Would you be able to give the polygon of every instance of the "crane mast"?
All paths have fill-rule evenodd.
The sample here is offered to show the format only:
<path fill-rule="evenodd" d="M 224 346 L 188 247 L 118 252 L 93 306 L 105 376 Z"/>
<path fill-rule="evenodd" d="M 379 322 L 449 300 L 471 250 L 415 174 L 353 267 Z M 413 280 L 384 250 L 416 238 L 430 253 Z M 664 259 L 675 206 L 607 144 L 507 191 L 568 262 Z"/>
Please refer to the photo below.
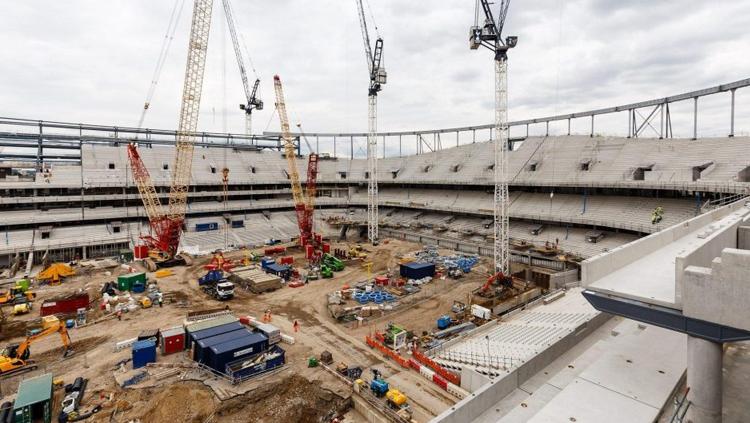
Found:
<path fill-rule="evenodd" d="M 175 146 L 175 157 L 172 169 L 172 178 L 167 210 L 162 207 L 147 169 L 143 163 L 134 143 L 127 147 L 134 178 L 147 213 L 152 231 L 151 236 L 142 237 L 148 246 L 158 254 L 162 260 L 174 259 L 178 249 L 187 207 L 187 195 L 190 181 L 195 135 L 197 127 L 211 20 L 213 0 L 195 0 L 193 11 L 186 69 L 185 74 L 181 107 Z"/>
<path fill-rule="evenodd" d="M 263 110 L 263 101 L 256 97 L 260 81 L 259 78 L 255 80 L 252 90 L 251 90 L 237 34 L 234 20 L 231 5 L 229 0 L 222 0 L 223 7 L 227 24 L 240 73 L 241 79 L 246 100 L 246 104 L 240 104 L 240 109 L 245 111 L 245 127 L 246 135 L 252 135 L 252 110 Z"/>
<path fill-rule="evenodd" d="M 374 51 L 372 50 L 362 0 L 357 0 L 360 23 L 369 73 L 368 104 L 368 124 L 367 147 L 368 173 L 368 215 L 367 219 L 368 229 L 368 240 L 374 245 L 378 243 L 378 188 L 377 177 L 378 173 L 377 144 L 377 95 L 386 82 L 387 74 L 382 64 L 383 40 L 380 36 L 376 39 Z"/>
<path fill-rule="evenodd" d="M 297 124 L 301 135 L 305 142 L 308 148 L 308 159 L 307 176 L 305 193 L 306 201 L 305 205 L 304 226 L 306 227 L 309 234 L 309 239 L 313 241 L 315 237 L 314 226 L 314 215 L 315 199 L 317 191 L 318 160 L 319 156 L 313 149 L 302 129 L 301 124 Z"/>
<path fill-rule="evenodd" d="M 477 0 L 477 9 L 480 5 L 485 18 L 482 27 L 478 21 L 479 13 L 474 24 L 470 29 L 470 36 L 469 43 L 470 49 L 475 50 L 482 46 L 494 51 L 495 77 L 495 115 L 494 130 L 495 134 L 494 155 L 494 243 L 493 247 L 495 272 L 501 272 L 506 275 L 510 275 L 509 249 L 509 218 L 508 163 L 507 153 L 508 149 L 507 88 L 507 50 L 517 45 L 517 37 L 509 36 L 503 41 L 502 32 L 510 0 L 502 0 L 497 20 L 495 20 L 488 0 Z"/>

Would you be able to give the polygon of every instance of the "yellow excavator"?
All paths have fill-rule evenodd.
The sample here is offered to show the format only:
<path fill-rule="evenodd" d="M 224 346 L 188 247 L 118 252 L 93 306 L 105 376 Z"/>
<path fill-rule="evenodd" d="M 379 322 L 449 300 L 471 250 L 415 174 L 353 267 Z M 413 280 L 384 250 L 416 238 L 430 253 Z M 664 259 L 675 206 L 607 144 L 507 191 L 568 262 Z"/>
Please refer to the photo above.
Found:
<path fill-rule="evenodd" d="M 48 316 L 43 319 L 43 326 L 41 331 L 29 336 L 21 343 L 8 346 L 0 352 L 0 377 L 33 370 L 38 366 L 30 359 L 30 345 L 34 342 L 49 335 L 59 333 L 64 349 L 63 358 L 67 357 L 73 353 L 70 347 L 72 342 L 64 323 L 54 316 Z"/>

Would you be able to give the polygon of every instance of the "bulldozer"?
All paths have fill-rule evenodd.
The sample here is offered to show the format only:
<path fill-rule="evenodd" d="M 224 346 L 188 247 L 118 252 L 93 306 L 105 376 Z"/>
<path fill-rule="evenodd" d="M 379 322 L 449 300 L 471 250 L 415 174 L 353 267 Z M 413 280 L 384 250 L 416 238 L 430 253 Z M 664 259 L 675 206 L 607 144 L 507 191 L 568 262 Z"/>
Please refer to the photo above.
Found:
<path fill-rule="evenodd" d="M 64 323 L 54 316 L 48 316 L 43 319 L 43 326 L 41 331 L 35 334 L 28 336 L 23 342 L 5 347 L 0 353 L 0 377 L 4 377 L 9 375 L 33 370 L 37 368 L 35 362 L 30 359 L 30 348 L 31 344 L 47 336 L 57 333 L 60 335 L 64 349 L 63 358 L 70 356 L 73 352 L 70 348 L 72 343 L 69 335 Z"/>
<path fill-rule="evenodd" d="M 13 304 L 26 303 L 33 301 L 36 297 L 36 293 L 25 289 L 21 286 L 15 286 L 7 291 L 0 293 L 0 306 Z"/>

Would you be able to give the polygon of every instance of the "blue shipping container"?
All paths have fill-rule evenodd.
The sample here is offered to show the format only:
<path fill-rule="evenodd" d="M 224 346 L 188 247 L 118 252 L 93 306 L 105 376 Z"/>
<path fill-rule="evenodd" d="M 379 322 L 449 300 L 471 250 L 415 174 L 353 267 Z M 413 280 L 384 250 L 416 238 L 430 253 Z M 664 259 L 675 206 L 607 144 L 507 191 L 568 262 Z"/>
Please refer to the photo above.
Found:
<path fill-rule="evenodd" d="M 210 222 L 212 223 L 199 223 L 195 224 L 195 231 L 197 232 L 206 231 L 217 230 L 218 228 L 218 223 L 214 222 Z"/>
<path fill-rule="evenodd" d="M 431 263 L 425 263 L 411 262 L 413 263 L 400 264 L 400 276 L 410 279 L 421 279 L 428 276 L 432 277 L 435 273 L 435 264 Z"/>
<path fill-rule="evenodd" d="M 253 333 L 248 328 L 243 328 L 241 329 L 202 339 L 196 341 L 193 346 L 193 360 L 200 363 L 203 363 L 205 359 L 205 350 L 209 347 L 245 337 Z"/>
<path fill-rule="evenodd" d="M 236 382 L 256 376 L 260 374 L 274 369 L 285 364 L 285 351 L 276 344 L 261 354 L 266 356 L 262 362 L 254 364 L 259 355 L 253 356 L 227 364 L 224 372 Z"/>
<path fill-rule="evenodd" d="M 152 340 L 146 340 L 142 341 L 138 341 L 132 345 L 132 361 L 134 369 L 143 367 L 149 363 L 156 362 L 156 343 Z"/>
<path fill-rule="evenodd" d="M 266 265 L 264 270 L 268 273 L 274 274 L 282 278 L 287 279 L 291 276 L 291 270 L 290 266 L 286 265 L 282 265 L 274 263 Z"/>
<path fill-rule="evenodd" d="M 226 365 L 231 362 L 237 361 L 264 351 L 268 348 L 268 340 L 265 335 L 258 333 L 253 333 L 251 336 L 212 346 L 204 352 L 204 360 L 209 367 L 219 372 L 225 372 Z"/>
<path fill-rule="evenodd" d="M 245 226 L 243 220 L 234 220 L 236 221 L 232 221 L 232 227 L 235 228 L 240 228 Z"/>
<path fill-rule="evenodd" d="M 237 330 L 244 328 L 244 327 L 240 322 L 237 321 L 213 327 L 192 332 L 188 332 L 187 339 L 188 343 L 186 347 L 187 349 L 194 347 L 194 342 L 210 337 Z"/>

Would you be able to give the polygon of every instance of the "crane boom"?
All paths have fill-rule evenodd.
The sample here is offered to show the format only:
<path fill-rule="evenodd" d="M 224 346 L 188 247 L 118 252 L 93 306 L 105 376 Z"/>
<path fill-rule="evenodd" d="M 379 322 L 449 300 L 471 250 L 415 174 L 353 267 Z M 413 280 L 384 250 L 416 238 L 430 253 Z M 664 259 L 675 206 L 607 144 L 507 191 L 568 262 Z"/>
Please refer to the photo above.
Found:
<path fill-rule="evenodd" d="M 294 204 L 303 244 L 305 240 L 303 239 L 306 234 L 305 222 L 306 204 L 302 191 L 296 160 L 296 150 L 293 138 L 291 134 L 281 81 L 279 75 L 274 75 L 274 86 L 276 98 L 276 106 L 280 122 L 282 137 L 284 144 L 284 150 L 288 165 L 288 176 L 290 180 Z"/>
<path fill-rule="evenodd" d="M 223 7 L 225 14 L 227 25 L 229 31 L 239 70 L 245 96 L 246 104 L 240 104 L 240 109 L 245 111 L 246 127 L 246 135 L 251 135 L 252 127 L 252 109 L 263 110 L 263 101 L 257 98 L 257 92 L 260 81 L 257 77 L 251 90 L 244 61 L 241 50 L 231 6 L 230 0 L 222 0 Z"/>
<path fill-rule="evenodd" d="M 162 206 L 148 171 L 142 161 L 134 143 L 128 146 L 128 154 L 135 181 L 144 204 L 153 235 L 142 237 L 150 248 L 165 260 L 174 258 L 178 249 L 187 206 L 187 195 L 191 175 L 195 133 L 197 126 L 211 19 L 213 0 L 195 0 L 193 11 L 189 44 L 180 115 L 176 139 L 174 160 L 168 207 L 166 211 Z"/>
<path fill-rule="evenodd" d="M 179 225 L 174 228 L 177 232 L 178 241 L 182 229 L 181 225 L 186 212 L 187 196 L 190 181 L 195 137 L 194 133 L 197 128 L 210 29 L 213 0 L 195 0 L 190 36 L 189 46 L 176 144 L 176 154 L 174 162 L 169 200 L 168 217 L 175 222 L 179 221 Z"/>
<path fill-rule="evenodd" d="M 372 72 L 373 68 L 373 58 L 369 36 L 365 16 L 362 0 L 357 0 L 359 15 L 360 25 L 365 48 L 365 53 L 368 65 L 368 69 Z"/>

